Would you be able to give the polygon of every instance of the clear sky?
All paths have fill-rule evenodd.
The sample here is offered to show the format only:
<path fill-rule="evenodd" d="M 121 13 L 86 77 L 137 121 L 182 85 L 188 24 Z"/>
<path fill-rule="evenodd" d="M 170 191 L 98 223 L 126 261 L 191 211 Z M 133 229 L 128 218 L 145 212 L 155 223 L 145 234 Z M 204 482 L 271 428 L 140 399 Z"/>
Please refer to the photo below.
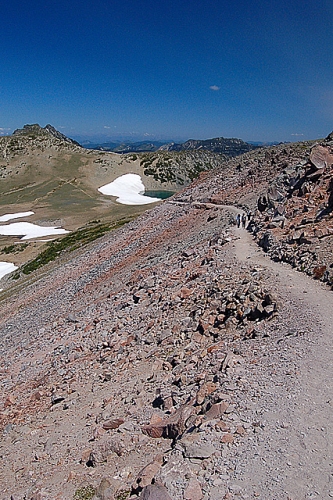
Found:
<path fill-rule="evenodd" d="M 9 133 L 27 123 L 50 124 L 68 136 L 105 134 L 111 137 L 133 134 L 133 137 L 200 139 L 222 136 L 262 141 L 291 141 L 324 137 L 333 130 L 333 1 L 328 0 L 150 0 L 12 0 L 3 3 L 1 8 L 0 97 L 0 134 Z"/>

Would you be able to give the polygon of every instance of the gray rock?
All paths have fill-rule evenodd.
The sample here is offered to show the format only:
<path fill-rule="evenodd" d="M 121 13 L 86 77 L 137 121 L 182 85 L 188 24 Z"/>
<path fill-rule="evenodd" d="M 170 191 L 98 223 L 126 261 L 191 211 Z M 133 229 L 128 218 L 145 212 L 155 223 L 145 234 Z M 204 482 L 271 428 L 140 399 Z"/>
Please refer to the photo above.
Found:
<path fill-rule="evenodd" d="M 143 488 L 140 499 L 144 500 L 172 500 L 167 490 L 164 486 L 155 484 L 153 485 L 149 485 L 144 488 Z"/>
<path fill-rule="evenodd" d="M 210 457 L 216 450 L 213 446 L 200 440 L 194 441 L 186 440 L 180 444 L 182 444 L 184 448 L 184 454 L 186 458 L 192 458 L 205 459 Z"/>

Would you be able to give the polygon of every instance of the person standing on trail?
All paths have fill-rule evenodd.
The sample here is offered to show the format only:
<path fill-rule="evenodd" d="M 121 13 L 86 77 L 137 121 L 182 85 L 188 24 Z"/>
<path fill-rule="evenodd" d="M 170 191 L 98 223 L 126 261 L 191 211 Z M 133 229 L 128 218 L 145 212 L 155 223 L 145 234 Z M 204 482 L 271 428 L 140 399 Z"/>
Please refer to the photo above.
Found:
<path fill-rule="evenodd" d="M 243 213 L 242 218 L 242 227 L 245 228 L 246 226 L 246 217 L 245 213 Z"/>
<path fill-rule="evenodd" d="M 240 228 L 241 220 L 241 216 L 239 213 L 236 218 L 237 227 Z"/>

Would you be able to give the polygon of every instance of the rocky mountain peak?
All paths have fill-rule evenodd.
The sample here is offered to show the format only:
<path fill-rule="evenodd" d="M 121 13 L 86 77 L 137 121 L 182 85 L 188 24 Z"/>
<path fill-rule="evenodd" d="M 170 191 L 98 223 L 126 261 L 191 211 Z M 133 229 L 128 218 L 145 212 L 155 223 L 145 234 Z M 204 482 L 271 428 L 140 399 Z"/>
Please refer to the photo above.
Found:
<path fill-rule="evenodd" d="M 54 128 L 52 125 L 48 124 L 43 128 L 38 124 L 27 124 L 21 129 L 17 129 L 13 132 L 13 136 L 27 136 L 31 138 L 43 137 L 47 137 L 50 135 L 65 142 L 80 146 L 80 144 L 74 140 L 69 138 Z"/>
<path fill-rule="evenodd" d="M 80 146 L 80 144 L 76 141 L 66 136 L 54 128 L 52 125 L 48 124 L 47 124 L 44 129 L 45 130 L 55 137 L 59 139 L 61 139 L 67 142 Z"/>
<path fill-rule="evenodd" d="M 13 136 L 29 135 L 34 134 L 40 135 L 43 134 L 43 130 L 45 130 L 38 124 L 25 124 L 22 129 L 17 129 L 13 132 Z"/>

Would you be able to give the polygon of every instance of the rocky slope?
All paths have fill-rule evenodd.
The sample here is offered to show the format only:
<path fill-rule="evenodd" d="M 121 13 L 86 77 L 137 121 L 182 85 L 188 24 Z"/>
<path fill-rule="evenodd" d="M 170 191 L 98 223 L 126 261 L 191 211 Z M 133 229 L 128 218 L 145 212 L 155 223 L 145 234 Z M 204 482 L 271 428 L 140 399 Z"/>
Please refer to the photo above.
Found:
<path fill-rule="evenodd" d="M 299 360 L 295 355 L 313 336 L 317 317 L 308 305 L 294 298 L 274 269 L 260 263 L 238 243 L 244 239 L 245 230 L 234 230 L 235 215 L 244 209 L 253 213 L 252 227 L 259 242 L 267 231 L 276 243 L 294 232 L 302 213 L 288 209 L 303 205 L 301 187 L 307 184 L 312 196 L 307 198 L 308 208 L 321 215 L 311 223 L 313 231 L 330 225 L 331 136 L 320 143 L 302 143 L 253 152 L 227 162 L 214 171 L 206 172 L 180 193 L 122 228 L 79 251 L 59 267 L 55 266 L 22 290 L 3 293 L 0 307 L 1 363 L 1 425 L 3 436 L 0 446 L 1 466 L 0 471 L 1 499 L 77 499 L 112 500 L 129 499 L 184 500 L 254 498 L 268 499 L 309 498 L 312 486 L 306 482 L 302 487 L 283 482 L 280 455 L 266 447 L 275 483 L 256 466 L 256 477 L 243 470 L 241 463 L 256 464 L 256 446 L 271 440 L 275 443 L 289 424 L 284 422 L 267 436 L 264 427 L 269 425 L 268 408 L 260 406 L 261 398 L 273 407 L 277 397 L 294 394 Z M 284 210 L 284 227 L 277 227 L 274 187 L 278 185 Z M 328 235 L 316 241 L 317 264 L 326 265 L 320 249 L 330 252 Z M 329 493 L 326 482 L 314 486 L 324 499 Z M 284 244 L 301 246 L 305 243 L 288 239 Z M 318 177 L 318 155 L 325 158 Z M 293 173 L 300 174 L 292 183 Z"/>
<path fill-rule="evenodd" d="M 333 221 L 332 217 L 333 201 L 332 189 L 333 185 L 332 175 L 333 157 L 333 135 L 331 134 L 323 142 L 314 144 L 303 158 L 294 162 L 286 162 L 266 191 L 261 194 L 258 200 L 256 216 L 251 224 L 251 228 L 259 243 L 273 260 L 287 262 L 295 268 L 327 283 L 333 286 L 333 263 L 332 259 L 333 241 Z"/>
<path fill-rule="evenodd" d="M 333 146 L 333 137 L 331 133 L 326 139 L 289 145 L 281 145 L 248 153 L 239 158 L 235 158 L 227 162 L 218 170 L 212 174 L 201 174 L 206 180 L 205 188 L 200 184 L 190 198 L 184 193 L 183 200 L 194 198 L 218 204 L 236 204 L 250 215 L 251 221 L 248 228 L 255 236 L 259 244 L 274 260 L 290 263 L 293 267 L 329 284 L 333 285 L 332 262 L 333 238 L 332 206 Z"/>

